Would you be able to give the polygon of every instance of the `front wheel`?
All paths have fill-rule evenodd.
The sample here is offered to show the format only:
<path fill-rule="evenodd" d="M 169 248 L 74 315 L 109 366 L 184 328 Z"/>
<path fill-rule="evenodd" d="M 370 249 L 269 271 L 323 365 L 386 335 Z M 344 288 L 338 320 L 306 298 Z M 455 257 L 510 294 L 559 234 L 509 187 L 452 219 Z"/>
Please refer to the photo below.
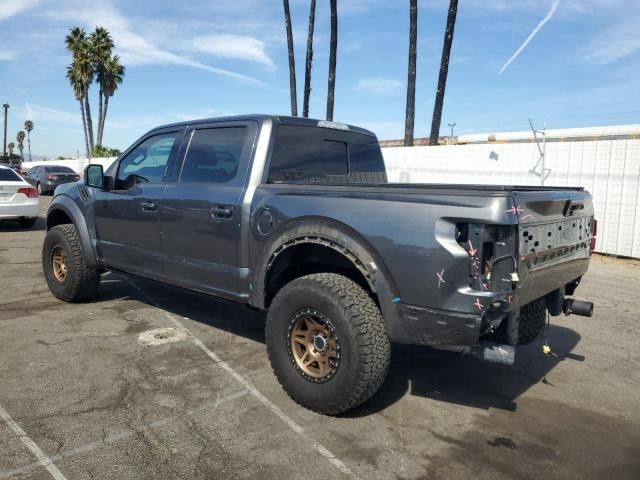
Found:
<path fill-rule="evenodd" d="M 305 407 L 323 414 L 334 415 L 344 412 L 366 401 L 376 393 L 386 377 L 390 360 L 390 344 L 380 310 L 365 290 L 349 278 L 334 273 L 318 273 L 298 278 L 281 289 L 275 297 L 268 312 L 266 328 L 266 340 L 270 362 L 276 376 L 284 389 L 293 400 Z"/>
<path fill-rule="evenodd" d="M 50 290 L 58 299 L 68 302 L 77 302 L 95 296 L 100 280 L 100 275 L 97 270 L 86 266 L 85 260 L 81 243 L 73 224 L 64 224 L 55 226 L 48 231 L 45 237 L 42 253 L 42 259 L 44 275 Z"/>

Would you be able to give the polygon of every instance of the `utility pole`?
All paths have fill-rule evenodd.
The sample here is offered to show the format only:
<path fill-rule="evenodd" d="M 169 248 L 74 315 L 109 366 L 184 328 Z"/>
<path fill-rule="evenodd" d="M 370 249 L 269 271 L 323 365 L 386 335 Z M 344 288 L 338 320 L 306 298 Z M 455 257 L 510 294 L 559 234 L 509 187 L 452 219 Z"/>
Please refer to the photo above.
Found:
<path fill-rule="evenodd" d="M 3 157 L 7 157 L 7 131 L 8 113 L 9 105 L 10 104 L 6 103 L 2 105 L 2 106 L 4 110 L 4 131 L 3 152 Z"/>
<path fill-rule="evenodd" d="M 453 132 L 454 128 L 456 125 L 455 121 L 454 123 L 448 123 L 448 125 L 450 128 L 450 132 L 449 144 L 452 145 L 453 143 Z"/>

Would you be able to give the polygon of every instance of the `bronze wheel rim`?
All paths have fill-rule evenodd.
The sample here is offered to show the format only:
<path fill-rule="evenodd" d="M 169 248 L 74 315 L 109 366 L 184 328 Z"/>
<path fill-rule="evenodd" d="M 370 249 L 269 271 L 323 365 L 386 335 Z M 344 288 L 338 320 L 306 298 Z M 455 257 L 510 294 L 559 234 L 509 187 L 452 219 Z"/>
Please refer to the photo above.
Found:
<path fill-rule="evenodd" d="M 60 247 L 55 247 L 52 252 L 52 270 L 55 278 L 59 283 L 63 283 L 67 280 L 68 270 L 66 264 L 66 256 L 63 251 Z"/>
<path fill-rule="evenodd" d="M 307 379 L 316 382 L 324 382 L 330 379 L 337 370 L 340 358 L 340 344 L 334 328 L 330 321 L 321 313 L 312 309 L 305 309 L 298 312 L 291 321 L 289 327 L 289 352 L 292 362 L 299 373 Z"/>

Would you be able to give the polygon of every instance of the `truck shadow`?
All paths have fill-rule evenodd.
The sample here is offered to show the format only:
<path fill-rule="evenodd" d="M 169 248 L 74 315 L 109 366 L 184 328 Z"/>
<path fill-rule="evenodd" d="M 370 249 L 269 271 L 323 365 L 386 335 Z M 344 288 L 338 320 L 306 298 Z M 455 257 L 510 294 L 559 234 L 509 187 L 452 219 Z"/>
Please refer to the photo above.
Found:
<path fill-rule="evenodd" d="M 367 416 L 385 409 L 408 394 L 414 396 L 481 409 L 495 408 L 510 411 L 517 410 L 517 399 L 531 387 L 540 382 L 546 383 L 551 389 L 555 386 L 546 380 L 546 375 L 561 361 L 580 361 L 585 359 L 571 352 L 581 339 L 575 331 L 568 328 L 551 324 L 542 337 L 530 345 L 517 348 L 515 366 L 509 367 L 487 363 L 470 356 L 418 346 L 393 345 L 390 369 L 384 384 L 373 398 L 361 406 L 342 415 L 351 418 Z M 144 303 L 159 307 L 181 318 L 185 318 L 264 344 L 265 313 L 228 301 L 191 292 L 142 279 L 132 279 L 133 284 L 139 287 L 140 291 L 123 281 L 125 277 L 118 274 L 107 274 L 112 281 L 101 287 L 97 301 L 109 301 L 126 295 Z M 541 348 L 546 338 L 555 355 L 544 355 Z"/>
<path fill-rule="evenodd" d="M 365 416 L 385 409 L 407 394 L 414 396 L 486 410 L 490 408 L 517 411 L 517 399 L 535 384 L 542 382 L 552 388 L 553 384 L 546 380 L 546 376 L 561 361 L 583 361 L 584 357 L 570 353 L 581 338 L 575 331 L 558 325 L 551 325 L 543 336 L 530 345 L 517 347 L 515 366 L 510 367 L 483 362 L 473 357 L 423 347 L 400 345 L 393 345 L 391 366 L 385 382 L 377 394 L 367 403 L 343 415 L 350 417 Z M 545 336 L 555 355 L 543 355 L 542 348 Z"/>

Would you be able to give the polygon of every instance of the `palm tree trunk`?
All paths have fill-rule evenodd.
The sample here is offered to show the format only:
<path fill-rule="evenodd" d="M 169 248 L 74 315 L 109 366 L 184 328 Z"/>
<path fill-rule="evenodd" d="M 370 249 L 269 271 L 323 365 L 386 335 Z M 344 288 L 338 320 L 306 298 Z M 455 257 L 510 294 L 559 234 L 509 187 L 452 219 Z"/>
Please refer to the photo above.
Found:
<path fill-rule="evenodd" d="M 97 144 L 98 145 L 102 145 L 102 133 L 103 111 L 103 93 L 102 88 L 99 88 L 99 104 L 98 121 Z"/>
<path fill-rule="evenodd" d="M 103 119 L 102 125 L 102 129 L 104 129 L 104 128 L 106 121 L 107 112 L 109 99 L 109 96 L 105 95 L 104 100 Z M 102 139 L 102 132 L 101 134 L 101 141 Z"/>
<path fill-rule="evenodd" d="M 88 96 L 88 92 L 84 97 L 84 101 L 86 120 L 87 129 L 88 137 L 88 141 L 90 149 L 93 150 L 94 146 L 93 126 L 92 121 L 90 106 Z"/>
<path fill-rule="evenodd" d="M 429 145 L 438 145 L 439 133 L 440 129 L 444 95 L 446 87 L 450 55 L 456 21 L 458 0 L 450 0 L 449 8 L 443 46 L 442 56 L 437 89 L 434 106 Z"/>
<path fill-rule="evenodd" d="M 87 125 L 83 100 L 84 99 L 80 99 L 79 102 L 81 111 L 81 115 L 83 124 L 83 128 L 85 141 L 86 152 L 87 154 L 87 158 L 91 158 L 91 154 L 89 146 Z"/>
<path fill-rule="evenodd" d="M 331 19 L 330 48 L 329 71 L 328 78 L 327 107 L 326 120 L 333 121 L 334 105 L 335 75 L 336 69 L 337 37 L 338 20 L 337 19 L 337 0 L 330 0 Z"/>
<path fill-rule="evenodd" d="M 303 117 L 309 117 L 309 101 L 311 90 L 311 73 L 313 57 L 313 39 L 315 19 L 315 10 L 316 0 L 311 0 L 310 5 L 309 25 L 307 41 L 306 60 L 305 71 L 304 88 L 303 111 Z"/>
<path fill-rule="evenodd" d="M 29 156 L 29 161 L 31 162 L 32 160 L 31 155 L 30 138 L 30 133 L 31 132 L 27 131 L 28 148 Z"/>
<path fill-rule="evenodd" d="M 404 146 L 413 146 L 414 142 L 415 101 L 416 68 L 417 46 L 417 0 L 410 0 L 410 23 L 409 46 L 408 74 L 406 108 L 405 127 Z"/>
<path fill-rule="evenodd" d="M 295 62 L 292 29 L 290 13 L 288 0 L 283 0 L 286 28 L 288 51 L 288 56 L 290 76 L 290 86 L 291 108 L 291 112 L 292 116 L 297 116 L 297 98 L 296 83 Z"/>

